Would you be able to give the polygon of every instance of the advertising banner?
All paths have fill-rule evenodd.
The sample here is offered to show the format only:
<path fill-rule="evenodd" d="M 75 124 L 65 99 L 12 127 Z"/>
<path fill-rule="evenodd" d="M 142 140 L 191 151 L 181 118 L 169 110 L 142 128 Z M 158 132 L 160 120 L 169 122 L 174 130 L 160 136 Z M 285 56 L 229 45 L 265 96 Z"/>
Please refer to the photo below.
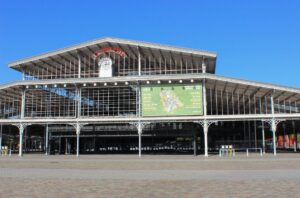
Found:
<path fill-rule="evenodd" d="M 277 143 L 278 141 L 277 147 L 279 148 L 283 148 L 284 146 L 284 137 L 285 136 L 281 135 L 277 137 Z"/>
<path fill-rule="evenodd" d="M 295 139 L 294 134 L 290 134 L 289 137 L 289 144 L 290 148 L 293 148 L 294 147 Z"/>
<path fill-rule="evenodd" d="M 172 116 L 203 115 L 202 98 L 202 84 L 194 84 L 192 85 L 150 85 L 152 86 L 145 85 L 141 87 L 141 93 L 142 103 L 141 101 L 142 109 L 142 116 L 146 117 L 153 116 Z"/>

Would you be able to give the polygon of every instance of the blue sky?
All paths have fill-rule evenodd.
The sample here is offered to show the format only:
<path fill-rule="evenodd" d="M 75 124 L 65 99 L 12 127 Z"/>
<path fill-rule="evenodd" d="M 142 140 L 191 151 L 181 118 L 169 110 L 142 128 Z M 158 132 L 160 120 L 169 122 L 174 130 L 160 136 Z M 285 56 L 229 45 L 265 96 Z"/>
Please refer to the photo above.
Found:
<path fill-rule="evenodd" d="M 7 83 L 21 78 L 20 74 L 8 68 L 7 64 L 12 61 L 90 40 L 107 36 L 139 40 L 212 51 L 217 52 L 218 56 L 216 71 L 219 75 L 284 85 L 300 88 L 300 0 L 228 0 L 192 1 L 166 0 L 136 1 L 132 0 L 122 1 L 103 1 L 47 0 L 14 0 L 0 0 L 0 83 Z"/>

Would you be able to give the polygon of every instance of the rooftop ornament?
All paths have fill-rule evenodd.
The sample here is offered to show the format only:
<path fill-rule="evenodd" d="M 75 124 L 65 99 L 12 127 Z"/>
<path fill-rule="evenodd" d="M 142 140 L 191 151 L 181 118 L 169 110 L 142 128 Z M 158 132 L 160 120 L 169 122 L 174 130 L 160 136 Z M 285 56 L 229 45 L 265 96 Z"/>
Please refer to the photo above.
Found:
<path fill-rule="evenodd" d="M 126 57 L 126 54 L 121 48 L 117 47 L 104 47 L 94 53 L 93 58 L 95 59 L 102 54 L 107 53 L 114 53 L 118 54 L 122 57 Z"/>

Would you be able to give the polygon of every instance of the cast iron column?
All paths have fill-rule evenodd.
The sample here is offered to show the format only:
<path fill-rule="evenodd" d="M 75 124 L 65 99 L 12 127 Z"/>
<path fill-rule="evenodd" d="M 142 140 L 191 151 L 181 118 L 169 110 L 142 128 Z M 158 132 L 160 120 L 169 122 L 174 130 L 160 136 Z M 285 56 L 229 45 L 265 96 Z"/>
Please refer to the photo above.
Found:
<path fill-rule="evenodd" d="M 276 149 L 276 124 L 274 116 L 274 104 L 273 93 L 271 96 L 271 110 L 273 118 L 272 118 L 271 122 L 271 126 L 273 137 L 273 153 L 276 157 L 277 152 Z"/>
<path fill-rule="evenodd" d="M 139 138 L 138 142 L 139 152 L 139 157 L 141 157 L 141 141 L 142 129 L 141 124 L 142 123 L 138 122 L 138 134 Z"/>
<path fill-rule="evenodd" d="M 78 123 L 76 126 L 76 130 L 77 142 L 76 147 L 77 145 L 76 152 L 76 156 L 79 157 L 79 145 L 80 131 L 80 126 Z"/>
<path fill-rule="evenodd" d="M 46 139 L 45 148 L 46 152 L 45 150 L 45 155 L 48 155 L 48 146 L 49 138 L 48 127 L 48 123 L 46 126 Z"/>
<path fill-rule="evenodd" d="M 264 123 L 262 120 L 262 142 L 263 152 L 265 155 L 265 132 Z"/>
<path fill-rule="evenodd" d="M 206 120 L 204 120 L 203 125 L 204 139 L 204 150 L 205 148 L 204 156 L 207 157 L 208 157 L 208 137 L 207 139 L 208 131 L 208 124 Z"/>
<path fill-rule="evenodd" d="M 23 134 L 24 128 L 23 124 L 20 124 L 19 127 L 19 156 L 22 157 L 23 155 Z"/>

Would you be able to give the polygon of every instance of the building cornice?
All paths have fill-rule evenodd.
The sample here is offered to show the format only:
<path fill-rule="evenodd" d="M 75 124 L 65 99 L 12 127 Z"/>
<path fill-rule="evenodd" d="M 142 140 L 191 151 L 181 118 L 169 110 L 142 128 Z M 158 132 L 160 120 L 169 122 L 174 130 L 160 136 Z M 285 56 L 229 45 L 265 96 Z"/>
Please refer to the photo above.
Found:
<path fill-rule="evenodd" d="M 193 79 L 195 81 L 200 81 L 203 79 L 212 80 L 237 84 L 248 86 L 259 87 L 267 89 L 271 89 L 280 91 L 285 92 L 291 92 L 300 94 L 300 89 L 284 86 L 276 85 L 268 83 L 262 83 L 254 81 L 244 80 L 239 79 L 220 76 L 206 73 L 207 74 L 199 74 L 177 75 L 164 75 L 142 76 L 131 76 L 123 77 L 101 78 L 78 78 L 62 79 L 40 80 L 30 80 L 18 81 L 6 84 L 0 86 L 0 90 L 16 86 L 24 86 L 47 85 L 58 85 L 62 84 L 71 85 L 83 84 L 106 83 L 115 83 L 113 82 L 122 83 L 128 82 L 147 81 L 167 81 L 189 80 Z"/>

